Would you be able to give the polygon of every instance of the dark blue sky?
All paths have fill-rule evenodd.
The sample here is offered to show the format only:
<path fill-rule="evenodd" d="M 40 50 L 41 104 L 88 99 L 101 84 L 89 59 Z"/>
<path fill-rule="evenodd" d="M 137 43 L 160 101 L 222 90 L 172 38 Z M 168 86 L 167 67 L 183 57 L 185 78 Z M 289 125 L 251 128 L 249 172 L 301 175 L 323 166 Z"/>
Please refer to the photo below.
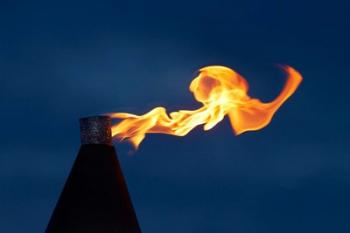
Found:
<path fill-rule="evenodd" d="M 143 233 L 257 233 L 350 232 L 350 198 L 349 99 L 350 5 L 344 1 L 259 0 L 231 1 L 143 1 L 29 1 L 23 2 L 2 0 L 0 12 L 0 156 L 0 233 L 43 232 L 72 165 L 79 147 L 78 117 L 114 111 L 127 111 L 141 114 L 160 104 L 171 110 L 183 108 L 192 109 L 198 107 L 187 88 L 196 70 L 205 65 L 220 64 L 234 68 L 250 82 L 250 95 L 268 101 L 274 98 L 282 88 L 285 79 L 275 64 L 290 64 L 304 75 L 304 80 L 297 92 L 278 112 L 269 126 L 258 132 L 251 132 L 235 138 L 227 120 L 205 134 L 200 127 L 184 138 L 161 135 L 150 135 L 135 154 L 130 155 L 131 146 L 124 144 L 116 145 Z"/>

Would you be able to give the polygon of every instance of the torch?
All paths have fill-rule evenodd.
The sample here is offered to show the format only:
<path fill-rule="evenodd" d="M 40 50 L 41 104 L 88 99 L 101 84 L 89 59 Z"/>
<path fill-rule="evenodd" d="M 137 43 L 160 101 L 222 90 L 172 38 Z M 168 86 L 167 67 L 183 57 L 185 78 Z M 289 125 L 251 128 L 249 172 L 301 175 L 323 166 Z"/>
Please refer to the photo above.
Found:
<path fill-rule="evenodd" d="M 111 127 L 111 118 L 108 116 L 94 116 L 80 119 L 80 123 L 81 145 L 78 154 L 50 220 L 45 233 L 141 233 L 128 191 L 127 186 L 120 167 L 116 152 L 112 144 Z"/>
<path fill-rule="evenodd" d="M 120 141 L 128 140 L 136 149 L 147 135 L 157 133 L 178 136 L 184 136 L 197 126 L 203 126 L 203 130 L 210 130 L 225 118 L 229 118 L 233 130 L 236 135 L 249 131 L 260 130 L 268 125 L 276 112 L 282 105 L 297 89 L 302 80 L 301 74 L 293 68 L 288 66 L 283 67 L 287 77 L 284 87 L 278 96 L 273 100 L 266 103 L 248 95 L 249 86 L 247 81 L 235 71 L 227 67 L 219 66 L 208 66 L 199 70 L 199 75 L 193 79 L 189 87 L 195 98 L 203 106 L 193 110 L 180 110 L 168 113 L 164 107 L 157 107 L 142 115 L 122 112 L 112 113 L 107 116 L 97 116 L 80 119 L 81 139 L 81 145 L 78 155 L 47 228 L 46 233 L 139 233 L 140 229 L 137 220 L 122 172 L 112 142 L 112 138 Z M 112 125 L 111 119 L 120 119 L 118 123 Z"/>

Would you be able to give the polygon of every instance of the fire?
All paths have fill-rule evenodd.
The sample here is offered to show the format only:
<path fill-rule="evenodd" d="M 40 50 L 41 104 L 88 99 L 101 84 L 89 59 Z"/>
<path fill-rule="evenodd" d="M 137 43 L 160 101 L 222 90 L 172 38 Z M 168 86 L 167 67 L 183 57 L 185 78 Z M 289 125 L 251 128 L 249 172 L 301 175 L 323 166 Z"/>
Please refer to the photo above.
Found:
<path fill-rule="evenodd" d="M 117 139 L 130 141 L 136 149 L 148 133 L 159 133 L 180 136 L 184 136 L 197 126 L 203 125 L 204 130 L 209 130 L 221 121 L 227 116 L 229 117 L 234 133 L 238 135 L 244 132 L 258 130 L 269 124 L 274 114 L 279 108 L 296 90 L 302 80 L 301 74 L 290 66 L 284 66 L 283 69 L 287 75 L 287 79 L 284 88 L 276 99 L 268 103 L 263 103 L 259 99 L 251 98 L 248 94 L 248 84 L 246 80 L 236 72 L 228 67 L 220 66 L 208 66 L 199 70 L 199 74 L 191 83 L 189 89 L 193 94 L 195 99 L 203 105 L 203 106 L 195 110 L 181 110 L 169 113 L 168 115 L 164 107 L 157 107 L 143 115 L 136 115 L 128 113 L 112 113 L 111 117 L 117 119 L 123 119 L 112 127 L 112 136 Z"/>

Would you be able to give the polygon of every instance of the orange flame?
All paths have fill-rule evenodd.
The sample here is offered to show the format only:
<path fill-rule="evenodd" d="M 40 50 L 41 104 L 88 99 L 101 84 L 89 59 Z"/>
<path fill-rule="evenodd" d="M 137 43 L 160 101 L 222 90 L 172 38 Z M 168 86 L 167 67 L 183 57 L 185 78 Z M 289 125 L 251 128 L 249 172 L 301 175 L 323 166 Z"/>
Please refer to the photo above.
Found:
<path fill-rule="evenodd" d="M 204 130 L 209 130 L 221 121 L 226 115 L 229 117 L 234 133 L 237 135 L 247 131 L 259 130 L 269 124 L 273 116 L 278 109 L 295 91 L 302 80 L 301 74 L 290 66 L 282 67 L 287 75 L 287 80 L 283 89 L 276 99 L 268 103 L 264 103 L 257 99 L 252 98 L 247 94 L 248 90 L 248 84 L 246 80 L 232 69 L 222 66 L 208 66 L 199 70 L 199 74 L 191 83 L 189 88 L 197 101 L 203 104 L 201 108 L 194 110 L 181 110 L 172 112 L 168 115 L 164 107 L 157 107 L 143 115 L 136 115 L 128 113 L 112 113 L 111 118 L 124 119 L 112 127 L 112 136 L 117 139 L 130 141 L 136 149 L 144 138 L 146 134 L 157 133 L 168 134 L 178 136 L 184 136 L 189 133 L 192 129 L 199 125 L 204 125 Z"/>

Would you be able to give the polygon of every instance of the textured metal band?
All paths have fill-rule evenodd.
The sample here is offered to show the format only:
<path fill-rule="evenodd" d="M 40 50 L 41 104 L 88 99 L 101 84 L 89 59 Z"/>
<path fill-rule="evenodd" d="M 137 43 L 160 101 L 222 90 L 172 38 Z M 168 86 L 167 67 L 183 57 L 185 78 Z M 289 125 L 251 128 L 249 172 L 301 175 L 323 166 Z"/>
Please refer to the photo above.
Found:
<path fill-rule="evenodd" d="M 111 124 L 111 118 L 108 116 L 90 116 L 92 117 L 88 117 L 82 118 L 80 120 L 80 130 L 81 144 L 105 144 L 112 145 Z"/>

